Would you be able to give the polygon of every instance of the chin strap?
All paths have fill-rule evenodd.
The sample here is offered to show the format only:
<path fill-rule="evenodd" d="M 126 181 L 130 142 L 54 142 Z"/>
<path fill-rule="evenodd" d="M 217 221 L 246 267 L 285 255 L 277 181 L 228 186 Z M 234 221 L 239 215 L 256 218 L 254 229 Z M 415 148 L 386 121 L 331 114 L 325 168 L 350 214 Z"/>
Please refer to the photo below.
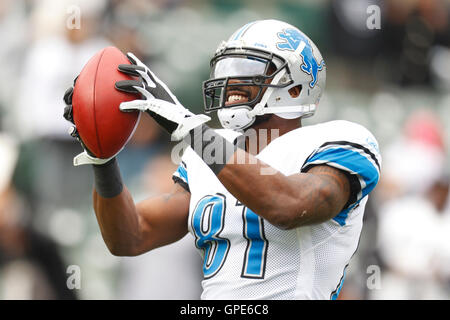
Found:
<path fill-rule="evenodd" d="M 283 106 L 275 107 L 267 107 L 263 109 L 263 114 L 274 113 L 288 113 L 299 112 L 303 114 L 305 114 L 314 113 L 316 109 L 316 105 L 314 104 L 308 104 L 310 105 L 291 106 L 287 106 L 281 107 Z"/>

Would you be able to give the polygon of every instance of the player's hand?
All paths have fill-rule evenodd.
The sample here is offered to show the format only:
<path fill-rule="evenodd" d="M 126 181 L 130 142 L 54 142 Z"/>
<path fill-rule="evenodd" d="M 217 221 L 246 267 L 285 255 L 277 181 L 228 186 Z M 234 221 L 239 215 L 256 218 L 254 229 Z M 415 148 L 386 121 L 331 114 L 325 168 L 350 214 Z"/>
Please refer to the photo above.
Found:
<path fill-rule="evenodd" d="M 142 99 L 127 102 L 120 103 L 120 110 L 125 111 L 145 111 L 151 115 L 175 140 L 180 140 L 189 133 L 190 130 L 210 120 L 210 117 L 203 115 L 195 115 L 183 106 L 164 83 L 144 64 L 135 56 L 128 52 L 127 56 L 132 65 L 124 64 L 118 66 L 120 72 L 140 78 L 137 80 L 124 80 L 116 82 L 115 88 L 125 92 L 141 94 Z"/>
<path fill-rule="evenodd" d="M 101 165 L 107 162 L 113 158 L 105 159 L 100 159 L 95 157 L 88 149 L 83 142 L 78 132 L 73 119 L 72 99 L 74 87 L 77 78 L 75 78 L 73 86 L 69 87 L 66 91 L 64 95 L 63 99 L 65 103 L 64 113 L 63 115 L 65 119 L 74 125 L 68 130 L 70 135 L 78 140 L 82 146 L 84 150 L 83 152 L 74 157 L 73 162 L 74 166 L 80 166 L 78 165 L 88 164 Z"/>

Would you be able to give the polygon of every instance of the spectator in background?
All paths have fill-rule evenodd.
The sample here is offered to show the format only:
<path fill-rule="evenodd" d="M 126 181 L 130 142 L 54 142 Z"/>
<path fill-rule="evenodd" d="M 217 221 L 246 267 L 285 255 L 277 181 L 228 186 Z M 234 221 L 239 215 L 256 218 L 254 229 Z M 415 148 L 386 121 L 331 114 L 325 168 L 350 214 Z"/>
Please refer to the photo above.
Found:
<path fill-rule="evenodd" d="M 404 86 L 422 85 L 429 86 L 432 84 L 431 79 L 430 68 L 433 61 L 431 54 L 438 45 L 448 47 L 450 46 L 450 5 L 448 1 L 444 0 L 419 0 L 413 1 L 391 0 L 386 0 L 387 14 L 386 24 L 383 33 L 384 40 L 383 51 L 387 58 L 392 61 L 388 63 L 391 71 L 390 78 L 397 83 Z"/>
<path fill-rule="evenodd" d="M 449 188 L 449 180 L 445 170 L 445 151 L 442 130 L 434 114 L 421 110 L 411 115 L 407 122 L 401 139 L 393 144 L 385 153 L 385 163 L 384 180 L 380 185 L 379 191 L 382 195 L 383 203 L 379 208 L 378 243 L 378 251 L 383 265 L 381 290 L 371 291 L 371 298 L 380 299 L 450 299 L 449 274 L 448 268 L 450 259 L 450 245 L 448 238 L 450 227 L 448 216 L 444 212 L 448 202 Z"/>
<path fill-rule="evenodd" d="M 31 15 L 30 31 L 33 40 L 22 67 L 21 88 L 27 94 L 19 95 L 17 115 L 21 128 L 20 136 L 29 137 L 41 137 L 55 139 L 67 139 L 68 124 L 53 115 L 59 111 L 62 103 L 60 96 L 67 84 L 71 84 L 84 65 L 96 52 L 109 44 L 108 40 L 98 34 L 98 22 L 105 4 L 104 1 L 74 0 L 45 0 L 36 4 Z"/>
<path fill-rule="evenodd" d="M 380 222 L 378 230 L 378 242 L 380 255 L 386 267 L 382 271 L 382 286 L 380 291 L 374 292 L 376 299 L 450 299 L 450 292 L 449 284 L 450 274 L 447 268 L 450 255 L 450 245 L 447 237 L 450 232 L 448 218 L 444 214 L 443 210 L 448 198 L 449 188 L 449 181 L 447 176 L 436 181 L 422 194 L 410 195 L 390 202 L 381 208 L 380 215 Z"/>
<path fill-rule="evenodd" d="M 90 191 L 79 187 L 89 179 L 90 170 L 75 170 L 71 165 L 71 158 L 79 152 L 79 147 L 74 146 L 67 138 L 68 124 L 55 115 L 61 112 L 61 92 L 65 92 L 65 87 L 71 84 L 86 62 L 98 51 L 108 45 L 109 41 L 98 33 L 98 22 L 106 1 L 74 0 L 46 0 L 34 3 L 30 17 L 30 33 L 33 40 L 20 70 L 20 83 L 18 91 L 23 93 L 15 97 L 16 107 L 8 110 L 13 113 L 15 121 L 9 124 L 9 131 L 27 142 L 32 143 L 37 151 L 29 161 L 35 175 L 30 183 L 37 206 L 37 213 L 52 210 L 56 207 L 75 207 L 90 198 Z"/>
<path fill-rule="evenodd" d="M 359 76 L 354 79 L 354 83 L 361 84 L 359 78 L 374 74 L 367 82 L 374 87 L 378 79 L 379 84 L 393 83 L 404 87 L 417 86 L 433 86 L 448 89 L 450 82 L 448 57 L 450 56 L 450 3 L 445 0 L 415 0 L 411 1 L 397 0 L 332 0 L 329 7 L 329 31 L 333 54 L 343 57 L 342 63 L 348 63 L 348 69 L 361 69 Z M 380 28 L 369 28 L 367 24 L 374 12 L 368 8 L 375 5 L 379 10 Z M 359 70 L 352 70 L 353 75 L 357 74 Z"/>
<path fill-rule="evenodd" d="M 330 38 L 330 42 L 333 47 L 333 53 L 353 60 L 372 59 L 379 54 L 379 50 L 382 43 L 382 29 L 375 28 L 370 30 L 367 26 L 367 22 L 369 15 L 367 12 L 368 6 L 377 6 L 380 10 L 380 28 L 383 23 L 385 16 L 385 9 L 384 2 L 380 0 L 332 0 L 329 5 L 328 12 Z"/>
<path fill-rule="evenodd" d="M 18 149 L 12 139 L 4 134 L 0 134 L 0 258 L 0 299 L 77 299 L 74 291 L 67 289 L 65 267 L 55 243 L 45 236 L 34 231 L 29 224 L 28 213 L 23 201 L 17 192 L 12 181 L 13 172 L 15 168 L 18 155 Z"/>
<path fill-rule="evenodd" d="M 8 122 L 7 113 L 12 101 L 17 98 L 17 92 L 10 88 L 16 88 L 18 84 L 17 70 L 21 67 L 29 39 L 26 31 L 28 26 L 26 5 L 24 1 L 2 0 L 0 3 L 0 38 L 2 42 L 0 48 L 0 116 L 2 121 L 0 127 Z"/>
<path fill-rule="evenodd" d="M 446 148 L 444 138 L 444 129 L 437 116 L 432 110 L 420 109 L 412 113 L 408 118 L 401 133 L 399 138 L 393 140 L 391 145 L 387 146 L 385 152 L 384 177 L 380 181 L 380 186 L 377 191 L 380 196 L 380 201 L 384 202 L 407 195 L 414 194 L 423 194 L 430 188 L 433 183 L 439 179 L 442 174 L 445 167 L 446 155 Z"/>

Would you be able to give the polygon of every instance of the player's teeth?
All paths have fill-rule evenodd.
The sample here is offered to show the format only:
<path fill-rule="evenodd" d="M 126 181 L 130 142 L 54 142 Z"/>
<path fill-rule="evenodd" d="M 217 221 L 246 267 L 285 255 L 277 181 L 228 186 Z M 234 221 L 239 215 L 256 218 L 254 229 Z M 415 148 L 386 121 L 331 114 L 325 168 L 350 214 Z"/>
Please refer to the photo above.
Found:
<path fill-rule="evenodd" d="M 233 102 L 241 100 L 244 97 L 240 95 L 231 95 L 230 97 L 229 95 L 228 102 Z"/>

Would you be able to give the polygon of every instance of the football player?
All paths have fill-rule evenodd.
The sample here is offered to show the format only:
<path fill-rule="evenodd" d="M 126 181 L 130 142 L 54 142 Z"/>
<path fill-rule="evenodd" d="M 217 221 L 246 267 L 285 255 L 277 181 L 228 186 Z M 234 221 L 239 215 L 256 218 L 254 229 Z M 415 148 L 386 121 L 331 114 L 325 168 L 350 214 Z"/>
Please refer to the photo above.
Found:
<path fill-rule="evenodd" d="M 295 26 L 276 20 L 262 20 L 249 23 L 239 29 L 220 45 L 211 61 L 211 78 L 202 84 L 206 114 L 216 110 L 223 129 L 214 131 L 206 123 L 210 118 L 205 115 L 195 115 L 183 106 L 160 79 L 132 53 L 127 54 L 132 65 L 120 65 L 118 69 L 139 79 L 116 82 L 116 89 L 140 94 L 143 98 L 120 104 L 123 112 L 139 110 L 149 114 L 176 140 L 183 140 L 188 144 L 178 168 L 173 175 L 174 184 L 172 192 L 147 199 L 136 204 L 121 179 L 118 163 L 115 159 L 95 159 L 86 149 L 77 159 L 77 164 L 93 163 L 95 180 L 93 195 L 93 204 L 103 238 L 112 254 L 123 256 L 134 256 L 176 241 L 190 231 L 203 258 L 203 299 L 336 299 L 344 281 L 346 268 L 358 245 L 365 206 L 369 195 L 379 181 L 381 160 L 376 139 L 369 131 L 360 125 L 346 121 L 335 121 L 303 127 L 300 119 L 313 115 L 325 86 L 326 66 L 318 49 L 312 41 Z M 66 117 L 71 120 L 71 89 L 66 94 Z M 256 148 L 250 141 L 256 136 Z M 75 127 L 71 135 L 77 136 Z"/>

